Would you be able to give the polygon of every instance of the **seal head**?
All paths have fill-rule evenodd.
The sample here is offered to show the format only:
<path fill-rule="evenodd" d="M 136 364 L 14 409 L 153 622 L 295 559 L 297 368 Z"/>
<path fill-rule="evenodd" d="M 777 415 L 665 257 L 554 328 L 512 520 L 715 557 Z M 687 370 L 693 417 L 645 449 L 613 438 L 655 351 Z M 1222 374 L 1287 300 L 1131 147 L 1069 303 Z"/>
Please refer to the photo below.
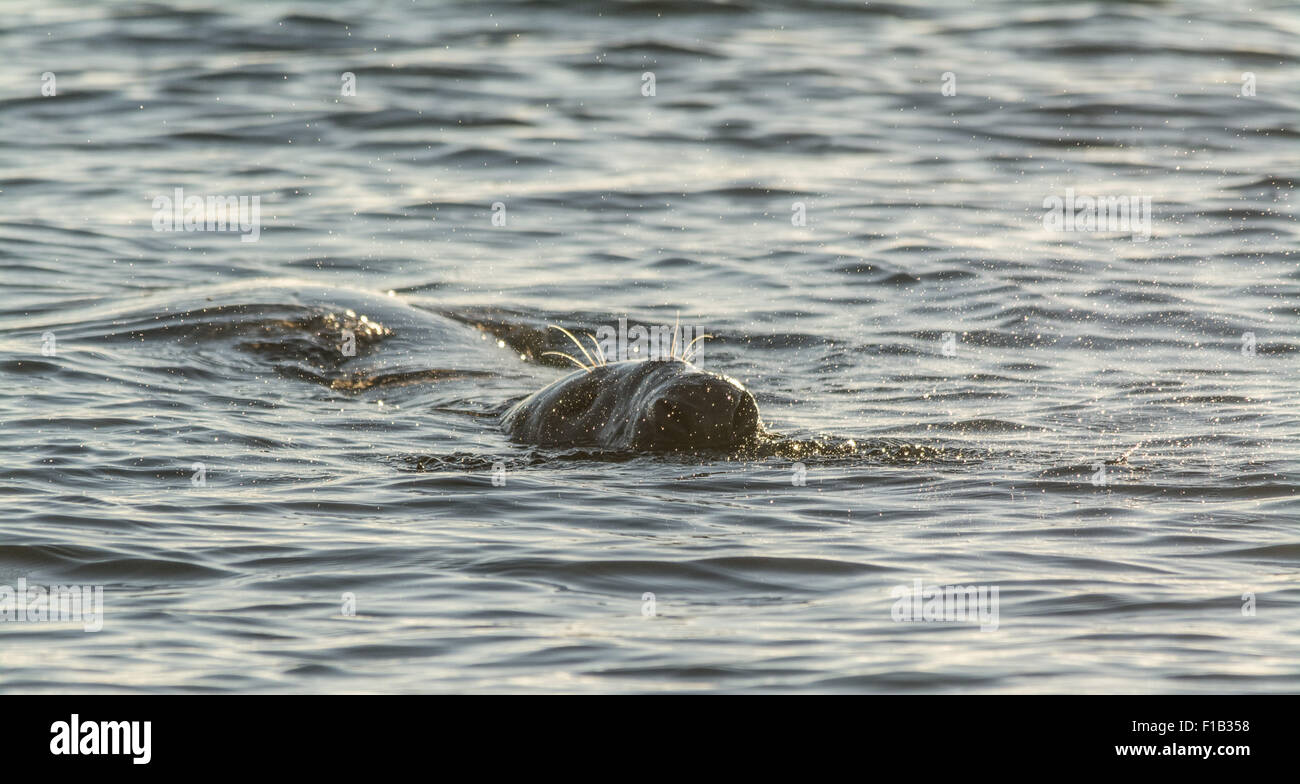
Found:
<path fill-rule="evenodd" d="M 681 359 L 612 362 L 576 372 L 551 384 L 511 407 L 503 416 L 503 429 L 516 440 L 549 446 L 594 445 L 616 450 L 649 451 L 688 451 L 731 447 L 756 437 L 760 428 L 758 408 L 752 394 L 732 378 L 703 370 Z"/>

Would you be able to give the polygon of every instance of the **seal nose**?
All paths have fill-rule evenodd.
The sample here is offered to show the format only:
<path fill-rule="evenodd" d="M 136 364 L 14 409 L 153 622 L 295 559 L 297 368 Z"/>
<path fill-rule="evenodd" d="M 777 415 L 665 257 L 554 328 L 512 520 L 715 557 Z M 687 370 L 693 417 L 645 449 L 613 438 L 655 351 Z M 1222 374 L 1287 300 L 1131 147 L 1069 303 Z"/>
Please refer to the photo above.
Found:
<path fill-rule="evenodd" d="M 754 433 L 758 426 L 758 412 L 756 402 L 748 391 L 735 385 L 711 383 L 692 387 L 688 395 L 671 403 L 662 399 L 657 406 L 661 431 L 667 437 L 698 446 L 728 446 L 745 439 Z"/>
<path fill-rule="evenodd" d="M 734 436 L 737 440 L 744 438 L 756 431 L 759 423 L 757 406 L 752 394 L 746 390 L 740 389 L 732 418 L 732 429 Z"/>
<path fill-rule="evenodd" d="M 758 408 L 753 396 L 735 381 L 717 375 L 697 373 L 687 377 L 674 379 L 672 383 L 656 390 L 656 397 L 639 427 L 639 438 L 647 447 L 673 449 L 716 448 L 729 447 L 754 437 L 759 427 Z"/>

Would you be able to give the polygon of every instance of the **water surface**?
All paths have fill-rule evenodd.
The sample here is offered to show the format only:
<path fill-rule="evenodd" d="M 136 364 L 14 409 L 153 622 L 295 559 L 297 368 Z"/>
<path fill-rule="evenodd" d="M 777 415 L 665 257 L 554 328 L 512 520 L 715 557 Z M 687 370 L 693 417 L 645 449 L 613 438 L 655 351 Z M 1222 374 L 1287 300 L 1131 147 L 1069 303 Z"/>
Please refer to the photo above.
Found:
<path fill-rule="evenodd" d="M 103 631 L 68 623 L 0 623 L 0 689 L 12 692 L 683 692 L 1294 692 L 1300 682 L 1300 372 L 1300 277 L 1293 193 L 1300 160 L 1300 13 L 1293 4 L 1149 3 L 390 2 L 54 3 L 11 5 L 0 33 L 7 69 L 0 101 L 0 583 L 103 585 Z M 618 323 L 672 324 L 677 317 L 710 333 L 700 364 L 739 379 L 756 394 L 766 426 L 807 450 L 734 455 L 617 455 L 513 445 L 495 425 L 501 407 L 567 372 L 541 351 L 566 349 L 548 323 L 584 331 Z M 999 588 L 999 624 L 895 622 L 892 589 L 917 581 Z M 192 194 L 260 197 L 261 234 L 155 231 L 153 201 L 179 187 Z M 1067 193 L 1152 197 L 1151 235 L 1047 231 L 1042 200 Z M 357 358 L 342 358 L 336 338 L 345 327 L 357 334 Z"/>

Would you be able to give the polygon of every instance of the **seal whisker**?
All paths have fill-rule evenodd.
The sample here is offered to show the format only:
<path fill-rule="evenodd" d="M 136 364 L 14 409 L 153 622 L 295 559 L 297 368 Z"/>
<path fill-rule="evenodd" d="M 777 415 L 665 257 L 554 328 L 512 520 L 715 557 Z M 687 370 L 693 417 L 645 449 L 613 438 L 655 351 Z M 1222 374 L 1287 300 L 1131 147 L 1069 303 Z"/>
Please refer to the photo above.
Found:
<path fill-rule="evenodd" d="M 590 374 L 591 370 L 592 369 L 572 356 L 562 352 L 549 351 L 551 352 L 543 352 L 542 356 L 552 355 L 562 357 L 567 359 Z"/>
<path fill-rule="evenodd" d="M 688 361 L 688 355 L 697 342 L 707 338 L 710 339 L 716 337 L 708 334 L 703 334 L 694 338 L 683 350 L 683 361 Z"/>
<path fill-rule="evenodd" d="M 600 361 L 597 363 L 593 363 L 593 366 L 597 365 L 604 365 L 608 364 L 608 360 L 604 353 L 603 349 L 591 333 L 586 333 L 587 336 L 592 343 L 597 352 Z"/>
<path fill-rule="evenodd" d="M 551 328 L 559 330 L 571 340 L 582 352 L 586 357 L 591 366 L 595 366 L 597 364 L 579 340 L 569 331 L 563 327 L 556 325 L 547 325 Z M 583 367 L 586 368 L 585 364 Z"/>

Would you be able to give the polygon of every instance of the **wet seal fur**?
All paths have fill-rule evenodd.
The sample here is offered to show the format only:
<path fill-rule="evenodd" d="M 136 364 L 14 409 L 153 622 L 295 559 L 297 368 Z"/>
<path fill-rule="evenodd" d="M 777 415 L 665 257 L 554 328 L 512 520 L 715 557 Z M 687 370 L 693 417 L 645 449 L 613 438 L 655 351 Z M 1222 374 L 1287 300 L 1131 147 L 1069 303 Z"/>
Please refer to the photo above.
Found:
<path fill-rule="evenodd" d="M 545 446 L 593 445 L 612 450 L 655 451 L 688 451 L 729 448 L 757 438 L 761 431 L 757 404 L 752 394 L 734 379 L 701 369 L 681 358 L 602 363 L 575 372 L 547 386 L 511 407 L 502 417 L 502 427 L 513 439 Z"/>

